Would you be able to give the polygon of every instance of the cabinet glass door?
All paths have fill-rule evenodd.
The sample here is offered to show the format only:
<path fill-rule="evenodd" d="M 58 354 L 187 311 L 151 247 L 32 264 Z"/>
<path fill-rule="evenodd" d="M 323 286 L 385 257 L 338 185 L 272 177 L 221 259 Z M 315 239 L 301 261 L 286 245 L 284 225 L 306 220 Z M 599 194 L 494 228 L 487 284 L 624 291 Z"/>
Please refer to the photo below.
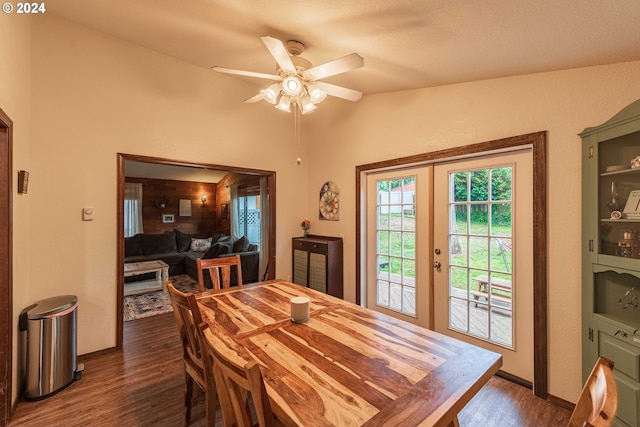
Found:
<path fill-rule="evenodd" d="M 599 143 L 597 147 L 598 152 L 589 154 L 597 155 L 598 177 L 598 208 L 600 240 L 597 245 L 598 254 L 636 260 L 640 260 L 640 133 L 635 133 Z M 615 263 L 617 260 L 607 260 Z"/>

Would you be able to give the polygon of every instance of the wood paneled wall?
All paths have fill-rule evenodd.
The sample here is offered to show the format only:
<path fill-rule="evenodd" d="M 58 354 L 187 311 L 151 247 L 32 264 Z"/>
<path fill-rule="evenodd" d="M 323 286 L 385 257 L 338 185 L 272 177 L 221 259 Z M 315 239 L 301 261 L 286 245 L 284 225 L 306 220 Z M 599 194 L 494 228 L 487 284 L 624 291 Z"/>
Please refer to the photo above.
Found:
<path fill-rule="evenodd" d="M 221 232 L 216 225 L 218 207 L 217 196 L 217 184 L 182 181 L 127 177 L 124 182 L 143 183 L 143 205 L 142 209 L 144 233 L 161 233 L 175 229 L 188 233 L 211 232 Z M 191 201 L 191 216 L 179 216 L 180 199 Z M 163 223 L 162 219 L 164 214 L 174 214 L 174 223 Z M 155 202 L 163 198 L 168 202 L 165 208 L 158 208 Z M 207 202 L 202 206 L 201 197 L 202 193 L 207 195 Z"/>
<path fill-rule="evenodd" d="M 230 235 L 230 211 L 226 219 L 222 218 L 221 213 L 221 208 L 223 204 L 228 204 L 230 210 L 230 186 L 233 184 L 237 184 L 241 186 L 250 186 L 255 185 L 259 186 L 261 176 L 230 172 L 227 174 L 218 182 L 217 187 L 216 198 L 217 202 L 215 207 L 218 219 L 216 231 Z"/>

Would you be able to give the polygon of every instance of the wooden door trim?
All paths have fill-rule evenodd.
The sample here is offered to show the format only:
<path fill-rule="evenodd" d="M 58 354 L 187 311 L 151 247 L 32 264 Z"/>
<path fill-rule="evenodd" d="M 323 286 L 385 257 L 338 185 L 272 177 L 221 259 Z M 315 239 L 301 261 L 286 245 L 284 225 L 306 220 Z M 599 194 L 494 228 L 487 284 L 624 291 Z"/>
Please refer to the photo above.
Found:
<path fill-rule="evenodd" d="M 13 286 L 12 255 L 13 250 L 12 231 L 13 191 L 12 170 L 13 122 L 4 111 L 0 108 L 0 227 L 0 235 L 6 234 L 0 243 L 0 301 L 2 301 L 0 309 L 0 351 L 3 355 L 0 365 L 0 395 L 2 395 L 2 401 L 0 405 L 0 425 L 7 425 L 12 414 L 13 348 Z"/>
<path fill-rule="evenodd" d="M 511 150 L 527 146 L 532 147 L 533 167 L 533 231 L 534 235 L 533 250 L 534 261 L 533 270 L 533 282 L 534 371 L 533 391 L 536 396 L 546 399 L 548 395 L 548 346 L 547 307 L 548 303 L 547 288 L 547 212 L 546 208 L 547 192 L 547 131 L 533 133 L 457 147 L 356 166 L 356 304 L 362 304 L 362 258 L 364 251 L 362 244 L 362 216 L 366 210 L 364 194 L 362 192 L 362 183 L 368 173 L 381 170 L 433 163 L 440 161 L 474 156 L 474 155 Z"/>
<path fill-rule="evenodd" d="M 116 276 L 117 280 L 116 319 L 116 350 L 123 350 L 124 321 L 123 319 L 124 311 L 124 212 L 125 160 L 157 164 L 225 171 L 246 174 L 253 174 L 267 177 L 269 190 L 269 228 L 267 280 L 275 279 L 276 255 L 276 173 L 271 171 L 204 163 L 198 163 L 130 154 L 117 153 L 117 255 Z"/>

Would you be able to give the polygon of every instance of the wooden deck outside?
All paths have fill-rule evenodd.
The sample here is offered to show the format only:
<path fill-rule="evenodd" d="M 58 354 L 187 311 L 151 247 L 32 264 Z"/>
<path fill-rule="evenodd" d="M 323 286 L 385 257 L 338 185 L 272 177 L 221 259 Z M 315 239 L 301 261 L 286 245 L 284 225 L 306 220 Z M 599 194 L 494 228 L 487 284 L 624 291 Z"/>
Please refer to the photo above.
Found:
<path fill-rule="evenodd" d="M 467 304 L 464 299 L 468 297 L 464 291 L 454 287 L 454 296 L 461 298 L 453 300 L 451 315 L 452 325 L 458 330 L 482 339 L 488 339 L 508 347 L 512 346 L 512 331 L 513 327 L 512 314 L 512 304 L 503 300 L 492 302 L 491 313 L 489 321 L 489 308 L 486 300 L 475 301 L 472 295 L 468 295 L 471 301 Z M 379 292 L 383 297 L 383 301 L 388 301 L 388 307 L 402 311 L 407 314 L 415 314 L 415 301 L 410 298 L 402 298 L 402 292 L 414 294 L 415 279 L 411 278 L 404 278 L 404 288 L 398 285 L 403 279 L 397 274 L 383 274 L 378 277 L 383 280 L 379 285 Z M 384 280 L 392 281 L 390 285 L 386 286 Z M 467 332 L 467 322 L 470 327 Z"/>

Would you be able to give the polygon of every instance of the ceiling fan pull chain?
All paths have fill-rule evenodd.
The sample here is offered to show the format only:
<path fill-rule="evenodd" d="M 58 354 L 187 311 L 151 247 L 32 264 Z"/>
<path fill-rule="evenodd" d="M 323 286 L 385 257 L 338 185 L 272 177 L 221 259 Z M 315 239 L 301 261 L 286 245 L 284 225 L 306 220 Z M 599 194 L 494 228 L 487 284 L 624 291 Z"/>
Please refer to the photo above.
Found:
<path fill-rule="evenodd" d="M 301 148 L 300 139 L 300 110 L 298 104 L 294 103 L 292 106 L 294 110 L 294 141 L 296 149 L 298 152 L 298 156 L 296 160 L 296 165 L 301 165 L 302 161 L 300 154 Z"/>

